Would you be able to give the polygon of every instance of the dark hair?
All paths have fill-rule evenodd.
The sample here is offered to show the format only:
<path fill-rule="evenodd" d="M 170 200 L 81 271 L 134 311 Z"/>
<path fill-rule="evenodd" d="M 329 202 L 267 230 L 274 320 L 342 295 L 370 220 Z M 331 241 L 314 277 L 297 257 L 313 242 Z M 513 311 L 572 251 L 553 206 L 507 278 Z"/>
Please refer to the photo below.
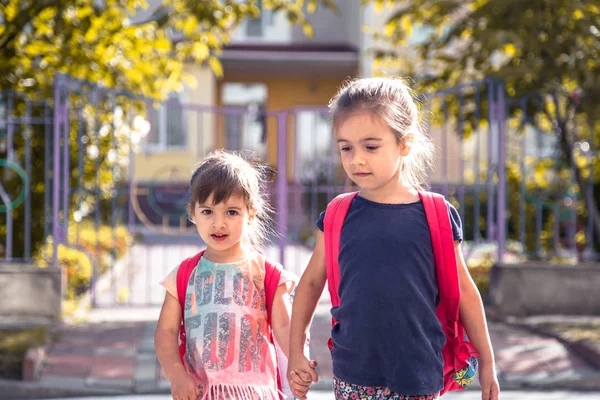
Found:
<path fill-rule="evenodd" d="M 411 149 L 402 166 L 402 178 L 412 186 L 422 189 L 425 185 L 427 174 L 433 165 L 433 159 L 434 147 L 429 137 L 423 131 L 420 126 L 419 110 L 410 89 L 402 79 L 394 78 L 363 78 L 350 81 L 344 85 L 332 99 L 329 104 L 329 109 L 333 125 L 334 135 L 342 123 L 350 117 L 357 114 L 366 113 L 383 120 L 396 136 L 398 143 L 409 141 Z"/>
<path fill-rule="evenodd" d="M 191 215 L 197 203 L 203 203 L 212 195 L 213 204 L 218 204 L 227 200 L 232 196 L 239 196 L 243 198 L 249 210 L 253 210 L 255 214 L 248 237 L 250 244 L 256 248 L 260 248 L 267 243 L 272 232 L 271 225 L 272 210 L 267 202 L 266 185 L 273 172 L 269 166 L 248 152 L 235 152 L 224 150 L 216 150 L 207 155 L 194 171 L 190 181 L 190 200 L 188 204 L 188 211 Z"/>

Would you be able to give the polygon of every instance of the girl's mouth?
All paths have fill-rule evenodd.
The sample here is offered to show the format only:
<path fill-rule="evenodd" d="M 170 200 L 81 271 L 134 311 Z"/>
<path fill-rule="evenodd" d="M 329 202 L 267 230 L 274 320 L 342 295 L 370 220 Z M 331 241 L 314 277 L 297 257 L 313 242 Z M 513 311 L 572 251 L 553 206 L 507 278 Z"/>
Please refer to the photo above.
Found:
<path fill-rule="evenodd" d="M 223 234 L 211 234 L 212 239 L 218 242 L 224 241 L 227 237 L 229 235 Z"/>

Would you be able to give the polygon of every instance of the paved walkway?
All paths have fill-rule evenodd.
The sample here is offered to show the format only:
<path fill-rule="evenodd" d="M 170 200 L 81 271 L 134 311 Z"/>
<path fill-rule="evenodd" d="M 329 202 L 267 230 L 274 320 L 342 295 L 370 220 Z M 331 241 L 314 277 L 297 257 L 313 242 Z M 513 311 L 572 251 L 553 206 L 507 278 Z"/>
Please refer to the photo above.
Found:
<path fill-rule="evenodd" d="M 168 246 L 137 246 L 128 262 L 124 260 L 98 282 L 97 302 L 104 306 L 85 314 L 87 323 L 75 325 L 63 325 L 59 327 L 61 334 L 53 347 L 49 350 L 47 361 L 43 366 L 39 382 L 21 383 L 0 381 L 0 399 L 14 399 L 20 393 L 42 393 L 56 397 L 81 394 L 169 393 L 169 386 L 158 363 L 154 350 L 153 337 L 159 310 L 164 294 L 157 282 L 172 267 L 169 260 L 181 260 L 184 254 L 193 254 L 197 249 L 192 245 L 174 251 Z M 558 340 L 541 336 L 507 324 L 491 323 L 490 330 L 496 356 L 501 389 L 535 388 L 544 389 L 600 389 L 600 371 L 594 369 L 572 353 Z M 320 382 L 315 389 L 331 390 L 331 362 L 327 345 L 331 326 L 328 294 L 326 290 L 317 309 L 311 332 L 311 354 L 319 363 Z M 311 252 L 304 248 L 291 246 L 286 255 L 286 268 L 305 266 Z M 131 308 L 110 308 L 121 285 L 129 288 Z M 271 257 L 277 256 L 273 247 L 268 252 Z M 16 394 L 3 398 L 6 393 Z M 152 303 L 155 307 L 143 307 Z"/>
<path fill-rule="evenodd" d="M 35 385 L 64 393 L 83 394 L 169 393 L 169 385 L 162 372 L 154 351 L 153 338 L 158 308 L 146 309 L 104 309 L 91 311 L 89 321 L 80 325 L 62 327 L 60 338 L 49 351 L 47 362 L 42 369 L 40 381 Z M 503 390 L 523 388 L 554 389 L 600 389 L 600 371 L 595 370 L 571 352 L 556 339 L 543 337 L 506 324 L 490 323 L 490 330 L 495 349 L 500 382 Z M 321 306 L 313 322 L 311 345 L 312 357 L 319 362 L 320 383 L 314 389 L 331 390 L 331 363 L 326 345 L 331 322 L 325 306 Z M 139 321 L 129 321 L 133 315 Z"/>
<path fill-rule="evenodd" d="M 501 397 L 502 400 L 569 400 L 573 399 L 578 400 L 596 400 L 600 399 L 600 392 L 555 391 L 551 392 L 543 391 L 512 391 L 510 392 L 502 392 Z M 92 397 L 72 398 L 68 400 L 172 400 L 171 395 L 135 395 L 131 396 L 117 396 L 108 398 L 102 397 Z M 444 400 L 481 400 L 481 395 L 475 391 L 464 391 L 466 392 L 452 393 L 444 396 Z M 309 395 L 309 400 L 334 400 L 333 391 L 311 391 Z"/>

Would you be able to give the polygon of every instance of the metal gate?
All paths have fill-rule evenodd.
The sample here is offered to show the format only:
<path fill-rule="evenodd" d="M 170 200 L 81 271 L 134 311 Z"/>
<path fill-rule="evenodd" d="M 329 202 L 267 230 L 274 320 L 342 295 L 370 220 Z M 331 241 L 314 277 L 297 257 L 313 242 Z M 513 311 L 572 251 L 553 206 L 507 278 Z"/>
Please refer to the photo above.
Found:
<path fill-rule="evenodd" d="M 93 306 L 161 304 L 164 293 L 157 282 L 181 260 L 203 247 L 186 215 L 188 181 L 193 164 L 214 148 L 253 150 L 277 169 L 270 191 L 270 201 L 275 210 L 273 245 L 264 251 L 300 275 L 308 261 L 314 241 L 315 221 L 333 195 L 353 188 L 340 165 L 325 108 L 299 108 L 277 111 L 254 107 L 209 107 L 170 99 L 159 106 L 151 100 L 58 75 L 52 102 L 35 102 L 7 93 L 0 100 L 0 168 L 4 168 L 0 190 L 6 222 L 3 260 L 35 260 L 65 269 L 68 284 L 65 297 L 72 300 L 87 296 Z M 528 256 L 544 258 L 582 252 L 573 235 L 584 234 L 588 251 L 593 252 L 591 219 L 577 216 L 575 209 L 583 204 L 571 187 L 559 194 L 545 195 L 527 180 L 539 163 L 557 160 L 552 134 L 545 133 L 528 116 L 529 100 L 507 98 L 503 83 L 485 79 L 421 97 L 425 125 L 436 146 L 436 165 L 429 182 L 432 189 L 443 194 L 458 207 L 464 226 L 467 255 L 472 262 L 519 259 Z M 554 235 L 549 241 L 541 235 L 550 227 Z M 43 203 L 43 213 L 31 205 Z M 557 175 L 554 165 L 547 174 Z M 34 171 L 43 164 L 43 173 Z M 43 226 L 43 238 L 37 228 Z"/>

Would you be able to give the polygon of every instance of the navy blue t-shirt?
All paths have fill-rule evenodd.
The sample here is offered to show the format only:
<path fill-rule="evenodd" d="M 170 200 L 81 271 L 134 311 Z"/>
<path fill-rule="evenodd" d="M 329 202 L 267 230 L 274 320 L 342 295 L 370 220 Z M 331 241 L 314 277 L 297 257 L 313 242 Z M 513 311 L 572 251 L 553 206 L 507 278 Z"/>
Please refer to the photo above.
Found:
<path fill-rule="evenodd" d="M 380 204 L 358 196 L 352 202 L 343 226 L 340 241 L 340 283 L 339 287 L 340 307 L 332 307 L 331 314 L 339 323 L 332 329 L 333 349 L 332 354 L 334 374 L 342 380 L 355 384 L 369 386 L 385 386 L 398 393 L 408 395 L 433 394 L 443 389 L 443 362 L 442 353 L 445 337 L 435 311 L 439 299 L 435 265 L 429 229 L 422 201 L 408 204 Z M 448 203 L 450 218 L 455 240 L 462 241 L 462 230 L 460 218 L 456 209 Z M 324 211 L 317 221 L 317 226 L 323 231 Z"/>

